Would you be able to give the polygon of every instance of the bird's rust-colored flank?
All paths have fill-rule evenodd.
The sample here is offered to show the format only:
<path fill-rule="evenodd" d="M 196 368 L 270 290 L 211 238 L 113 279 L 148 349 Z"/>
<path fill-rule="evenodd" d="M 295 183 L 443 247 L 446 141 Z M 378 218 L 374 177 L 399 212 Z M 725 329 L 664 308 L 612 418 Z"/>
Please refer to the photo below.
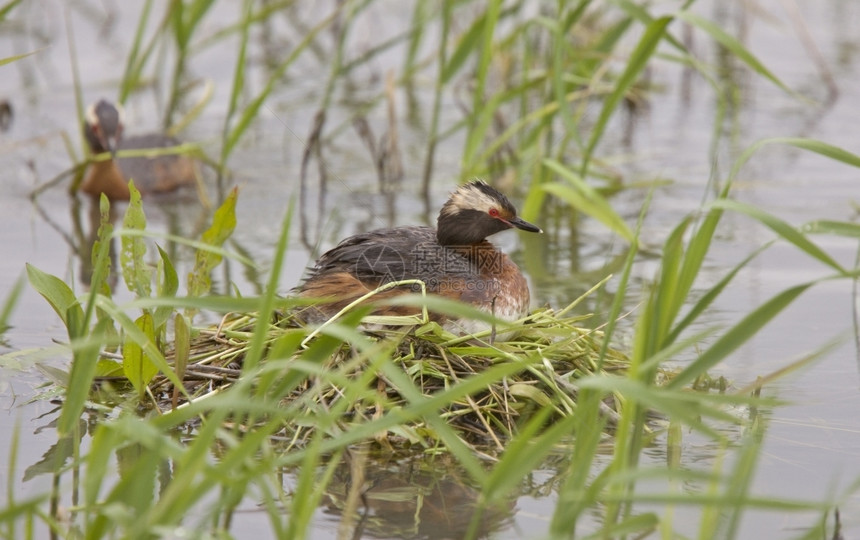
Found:
<path fill-rule="evenodd" d="M 319 323 L 329 318 L 353 301 L 384 284 L 403 280 L 418 279 L 424 282 L 427 292 L 462 301 L 507 320 L 518 319 L 527 313 L 530 298 L 527 282 L 514 262 L 485 238 L 491 235 L 513 227 L 530 232 L 541 232 L 539 228 L 517 217 L 515 208 L 503 194 L 480 180 L 459 187 L 441 209 L 435 229 L 428 227 L 402 227 L 377 230 L 349 237 L 319 258 L 306 281 L 297 290 L 301 297 L 321 299 L 319 303 L 305 309 L 300 315 L 308 323 Z M 380 315 L 402 315 L 416 313 L 415 308 L 403 306 L 377 306 L 372 313 Z M 421 288 L 407 285 L 397 287 L 376 295 L 372 300 L 377 301 L 408 292 L 417 292 Z M 437 314 L 430 314 L 434 319 L 457 331 L 470 329 L 459 327 L 460 321 L 450 321 Z"/>
<path fill-rule="evenodd" d="M 173 147 L 181 144 L 177 139 L 163 134 L 152 134 L 124 137 L 123 111 L 120 106 L 102 100 L 87 107 L 84 129 L 84 134 L 93 154 L 112 153 L 111 159 L 91 163 L 80 190 L 96 198 L 103 192 L 110 200 L 129 200 L 128 180 L 133 179 L 136 188 L 144 195 L 171 193 L 181 188 L 196 185 L 199 173 L 196 161 L 187 155 L 167 154 L 150 157 L 115 157 L 116 152 L 126 150 L 154 150 Z"/>

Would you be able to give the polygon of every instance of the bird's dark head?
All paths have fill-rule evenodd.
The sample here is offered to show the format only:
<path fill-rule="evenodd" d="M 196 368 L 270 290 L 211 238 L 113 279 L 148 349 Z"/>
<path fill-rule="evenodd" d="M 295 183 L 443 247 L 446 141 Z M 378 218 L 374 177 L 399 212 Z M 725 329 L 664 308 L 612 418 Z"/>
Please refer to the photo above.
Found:
<path fill-rule="evenodd" d="M 461 186 L 451 194 L 450 198 L 442 207 L 437 222 L 437 240 L 440 245 L 470 245 L 480 243 L 492 234 L 514 227 L 530 232 L 543 232 L 540 228 L 519 218 L 513 204 L 500 192 L 482 181 L 477 180 Z"/>
<path fill-rule="evenodd" d="M 101 100 L 86 107 L 84 133 L 91 150 L 95 154 L 107 152 L 115 155 L 123 130 L 124 111 L 121 106 L 112 103 L 106 100 Z"/>

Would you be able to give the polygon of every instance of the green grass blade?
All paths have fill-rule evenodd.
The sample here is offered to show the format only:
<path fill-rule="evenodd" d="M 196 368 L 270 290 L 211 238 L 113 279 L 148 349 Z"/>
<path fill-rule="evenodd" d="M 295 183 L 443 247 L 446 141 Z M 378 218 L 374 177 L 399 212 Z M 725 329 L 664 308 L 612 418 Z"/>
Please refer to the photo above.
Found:
<path fill-rule="evenodd" d="M 726 490 L 726 494 L 730 500 L 742 500 L 748 498 L 761 452 L 761 448 L 766 428 L 766 421 L 761 415 L 757 415 L 752 421 L 745 434 L 743 443 L 735 454 L 734 467 L 729 476 L 730 480 Z M 726 528 L 725 538 L 736 538 L 741 519 L 746 507 L 742 505 L 731 505 L 729 515 L 720 520 L 720 524 Z M 700 535 L 701 538 L 709 538 L 715 532 L 712 528 L 705 536 Z"/>
<path fill-rule="evenodd" d="M 729 330 L 667 384 L 669 388 L 677 388 L 690 382 L 714 366 L 752 337 L 795 299 L 816 283 L 812 282 L 793 287 L 781 292 L 751 312 Z"/>
<path fill-rule="evenodd" d="M 860 238 L 860 224 L 845 222 L 840 222 L 829 220 L 817 220 L 812 222 L 807 223 L 800 227 L 800 231 L 807 234 L 824 234 L 840 236 L 852 238 Z"/>
<path fill-rule="evenodd" d="M 599 192 L 589 185 L 579 176 L 574 173 L 557 161 L 552 159 L 544 159 L 544 165 L 567 180 L 569 184 L 553 183 L 542 184 L 541 188 L 566 202 L 575 208 L 598 220 L 614 232 L 629 242 L 633 242 L 633 234 L 629 227 Z"/>
<path fill-rule="evenodd" d="M 239 47 L 229 101 L 224 126 L 224 141 L 221 152 L 221 166 L 226 165 L 226 160 L 238 140 L 238 136 L 232 143 L 228 135 L 229 123 L 238 107 L 240 97 L 244 89 L 246 68 L 247 50 L 253 7 L 253 2 L 249 0 L 245 0 L 243 10 L 243 16 L 240 25 Z M 256 112 L 251 117 L 256 116 Z"/>
<path fill-rule="evenodd" d="M 559 490 L 558 501 L 554 509 L 550 525 L 551 535 L 556 538 L 568 536 L 573 538 L 580 516 L 595 503 L 604 483 L 600 477 L 592 479 L 592 470 L 604 432 L 605 420 L 601 415 L 599 407 L 602 393 L 585 389 L 580 392 L 575 419 L 574 432 L 576 437 L 571 460 L 567 467 L 567 475 Z"/>
<path fill-rule="evenodd" d="M 17 304 L 24 286 L 24 277 L 22 274 L 14 283 L 8 293 L 2 307 L 0 310 L 0 336 L 10 328 L 10 322 L 11 316 Z"/>
<path fill-rule="evenodd" d="M 559 2 L 559 21 L 551 20 L 548 24 L 554 44 L 552 48 L 552 86 L 555 102 L 559 107 L 562 121 L 568 133 L 579 136 L 579 128 L 567 98 L 568 85 L 565 80 L 567 73 L 567 66 L 571 63 L 569 57 L 572 52 L 567 42 L 568 37 L 573 31 L 573 26 L 582 16 L 590 2 L 581 0 L 576 7 L 566 12 L 563 4 Z"/>
<path fill-rule="evenodd" d="M 290 53 L 278 67 L 272 73 L 263 89 L 249 104 L 243 111 L 236 125 L 229 131 L 229 135 L 225 139 L 222 150 L 222 165 L 226 163 L 226 159 L 258 113 L 267 98 L 282 80 L 285 72 L 309 46 L 321 31 L 328 27 L 337 17 L 340 7 L 334 11 L 305 35 L 300 43 L 290 51 Z"/>
<path fill-rule="evenodd" d="M 501 97 L 498 93 L 488 101 L 485 94 L 486 82 L 493 53 L 493 36 L 498 23 L 501 6 L 501 0 L 490 0 L 485 11 L 480 39 L 478 62 L 475 75 L 475 88 L 473 92 L 473 98 L 470 128 L 467 135 L 462 161 L 466 170 L 470 170 L 496 110 Z"/>
<path fill-rule="evenodd" d="M 3 58 L 0 58 L 0 66 L 2 66 L 22 59 L 37 53 L 41 51 L 41 49 L 33 51 L 30 52 Z"/>
<path fill-rule="evenodd" d="M 447 63 L 447 49 L 448 35 L 450 27 L 453 0 L 443 0 L 439 32 L 440 32 L 436 54 L 438 69 L 433 92 L 433 100 L 429 131 L 427 135 L 427 148 L 424 160 L 421 195 L 426 202 L 430 199 L 430 186 L 434 161 L 439 140 L 439 127 L 443 92 L 445 85 L 443 74 L 443 68 Z"/>
<path fill-rule="evenodd" d="M 440 71 L 440 81 L 443 86 L 449 83 L 452 79 L 460 70 L 466 61 L 473 52 L 480 49 L 482 37 L 487 28 L 487 24 L 488 14 L 484 13 L 474 21 L 468 29 L 459 37 L 457 45 L 447 61 L 442 67 Z"/>
<path fill-rule="evenodd" d="M 714 23 L 695 14 L 685 10 L 677 12 L 676 16 L 680 19 L 703 30 L 724 47 L 731 52 L 732 56 L 744 62 L 755 72 L 769 80 L 790 95 L 797 95 L 789 88 L 757 59 L 757 58 L 736 39 Z"/>
<path fill-rule="evenodd" d="M 11 0 L 1 7 L 0 5 L 0 21 L 5 20 L 10 11 L 22 2 L 22 0 Z"/>
<path fill-rule="evenodd" d="M 84 341 L 82 345 L 74 348 L 72 363 L 69 379 L 69 384 L 66 390 L 65 400 L 57 424 L 57 432 L 60 437 L 66 436 L 72 433 L 77 426 L 89 395 L 93 380 L 97 371 L 99 352 L 102 343 L 100 338 L 105 335 L 112 322 L 108 317 L 97 322 L 91 333 L 90 338 Z"/>
<path fill-rule="evenodd" d="M 681 333 L 698 319 L 698 318 L 713 302 L 731 281 L 736 277 L 737 273 L 759 254 L 773 244 L 767 243 L 756 250 L 735 266 L 704 294 L 699 299 L 690 309 L 681 321 L 674 326 L 666 339 L 665 344 L 674 343 Z M 684 294 L 689 294 L 688 289 Z"/>
<path fill-rule="evenodd" d="M 847 270 L 820 248 L 808 239 L 802 232 L 780 219 L 756 207 L 742 202 L 726 199 L 722 199 L 713 202 L 711 206 L 725 210 L 730 210 L 742 213 L 757 220 L 775 232 L 783 239 L 789 242 L 815 259 L 841 273 L 846 274 Z"/>
<path fill-rule="evenodd" d="M 508 444 L 501 458 L 489 473 L 482 487 L 483 500 L 492 503 L 503 499 L 554 450 L 555 446 L 565 437 L 570 435 L 575 420 L 573 415 L 561 419 L 548 426 L 546 425 L 550 415 L 554 413 L 554 407 L 544 407 L 536 414 L 527 423 Z"/>
<path fill-rule="evenodd" d="M 138 22 L 126 62 L 124 73 L 121 79 L 119 94 L 119 102 L 124 103 L 133 90 L 138 87 L 141 77 L 141 75 L 139 67 L 145 59 L 140 57 L 140 50 L 152 6 L 152 0 L 146 0 L 138 17 Z"/>
<path fill-rule="evenodd" d="M 653 54 L 658 44 L 662 40 L 667 26 L 674 18 L 670 16 L 663 16 L 647 26 L 644 33 L 628 61 L 623 72 L 616 83 L 612 92 L 606 99 L 597 120 L 592 129 L 592 133 L 584 153 L 580 174 L 583 178 L 587 176 L 589 162 L 594 150 L 608 125 L 609 119 L 614 112 L 618 104 L 635 81 L 639 74 L 645 67 Z"/>
<path fill-rule="evenodd" d="M 294 204 L 291 202 L 285 214 L 281 228 L 281 233 L 277 242 L 275 254 L 266 288 L 258 309 L 258 317 L 250 347 L 246 355 L 243 370 L 254 369 L 262 359 L 266 346 L 265 340 L 267 335 L 266 330 L 273 313 L 278 289 L 279 280 L 289 244 L 289 233 L 291 226 Z"/>
<path fill-rule="evenodd" d="M 124 442 L 119 433 L 115 430 L 101 424 L 95 430 L 92 436 L 92 443 L 86 459 L 87 473 L 83 481 L 85 504 L 90 507 L 94 507 L 99 499 L 100 492 L 108 474 L 111 454 L 116 447 Z"/>
<path fill-rule="evenodd" d="M 320 454 L 319 450 L 320 436 L 314 436 L 308 451 L 305 455 L 305 459 L 300 468 L 294 493 L 292 497 L 291 514 L 294 518 L 289 520 L 286 538 L 305 538 L 313 516 L 342 456 L 338 454 L 329 459 L 321 478 L 317 476 Z"/>
<path fill-rule="evenodd" d="M 683 267 L 683 238 L 690 224 L 690 219 L 686 217 L 673 230 L 664 244 L 660 277 L 655 293 L 656 297 L 653 302 L 648 304 L 656 307 L 658 311 L 654 314 L 656 327 L 654 338 L 650 343 L 646 353 L 648 356 L 665 344 L 665 339 L 670 327 L 687 298 L 689 291 L 678 286 L 681 280 L 677 279 Z"/>

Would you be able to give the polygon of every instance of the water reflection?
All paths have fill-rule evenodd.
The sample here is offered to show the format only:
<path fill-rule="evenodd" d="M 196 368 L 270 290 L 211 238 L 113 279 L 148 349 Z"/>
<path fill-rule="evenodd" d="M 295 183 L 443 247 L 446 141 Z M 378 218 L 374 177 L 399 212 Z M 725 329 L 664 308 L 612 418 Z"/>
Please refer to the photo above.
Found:
<path fill-rule="evenodd" d="M 399 139 L 395 79 L 390 72 L 387 77 L 384 95 L 386 106 L 387 121 L 385 130 L 378 137 L 371 121 L 362 110 L 367 105 L 349 94 L 351 122 L 353 129 L 369 155 L 376 176 L 378 191 L 384 204 L 381 212 L 379 204 L 370 204 L 366 206 L 368 218 L 364 231 L 382 227 L 393 227 L 397 225 L 397 195 L 403 193 L 404 168 Z M 329 152 L 338 150 L 329 147 L 322 138 L 330 112 L 323 107 L 315 114 L 312 129 L 305 143 L 300 169 L 299 198 L 300 237 L 303 244 L 311 254 L 315 252 L 321 241 L 323 226 L 329 219 L 328 203 L 329 185 L 333 175 L 341 185 L 334 189 L 339 192 L 351 191 L 345 181 L 332 173 L 324 153 L 328 147 Z M 315 212 L 310 212 L 309 195 L 314 188 L 317 194 Z M 316 174 L 311 175 L 312 165 L 316 165 Z M 312 185 L 312 176 L 316 176 L 315 189 Z"/>
<path fill-rule="evenodd" d="M 13 118 L 13 111 L 12 107 L 11 102 L 5 99 L 0 99 L 0 132 L 4 132 L 8 130 L 11 126 Z"/>
<path fill-rule="evenodd" d="M 473 526 L 478 538 L 485 538 L 510 526 L 516 503 L 515 497 L 502 504 L 483 509 L 479 505 L 480 491 L 454 463 L 444 458 L 426 459 L 419 456 L 403 459 L 389 459 L 371 458 L 353 453 L 337 469 L 325 497 L 325 512 L 339 519 L 339 536 L 343 538 L 374 538 L 441 539 L 460 538 Z M 357 514 L 352 517 L 343 513 L 352 507 Z"/>

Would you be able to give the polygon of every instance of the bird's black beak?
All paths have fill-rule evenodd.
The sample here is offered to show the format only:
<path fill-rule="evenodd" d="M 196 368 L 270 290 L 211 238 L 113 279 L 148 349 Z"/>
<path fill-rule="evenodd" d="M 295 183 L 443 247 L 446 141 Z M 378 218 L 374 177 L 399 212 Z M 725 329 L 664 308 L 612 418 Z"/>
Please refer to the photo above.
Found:
<path fill-rule="evenodd" d="M 117 146 L 119 142 L 116 137 L 112 136 L 107 138 L 106 143 L 107 148 L 111 158 L 116 160 L 116 154 Z"/>
<path fill-rule="evenodd" d="M 524 231 L 530 232 L 541 233 L 544 231 L 535 225 L 528 222 L 518 217 L 515 217 L 507 221 L 513 226 Z"/>
<path fill-rule="evenodd" d="M 115 160 L 117 151 L 118 141 L 118 137 L 114 135 L 111 135 L 103 137 L 102 142 L 104 147 L 111 154 L 111 158 Z"/>

